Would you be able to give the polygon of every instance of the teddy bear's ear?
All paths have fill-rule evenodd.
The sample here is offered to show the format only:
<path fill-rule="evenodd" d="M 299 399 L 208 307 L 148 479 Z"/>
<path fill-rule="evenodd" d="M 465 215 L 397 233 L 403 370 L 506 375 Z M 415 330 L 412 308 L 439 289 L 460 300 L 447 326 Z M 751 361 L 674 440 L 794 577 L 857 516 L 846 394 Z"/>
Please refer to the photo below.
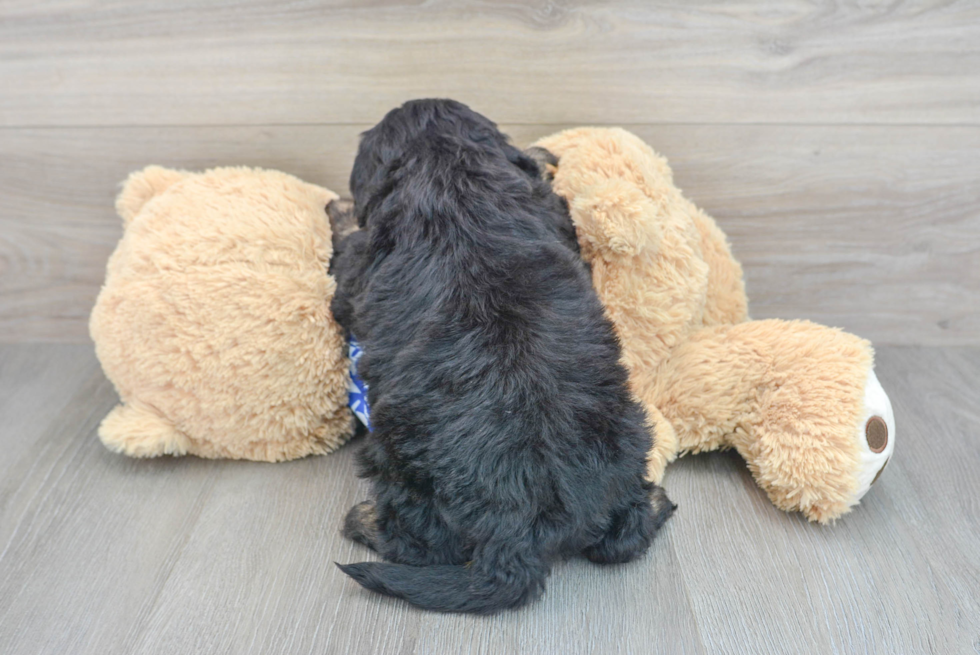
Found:
<path fill-rule="evenodd" d="M 148 201 L 188 175 L 187 172 L 151 165 L 139 171 L 132 172 L 122 186 L 122 189 L 116 200 L 116 210 L 126 226 Z"/>
<path fill-rule="evenodd" d="M 656 252 L 662 238 L 662 227 L 658 219 L 659 211 L 657 206 L 635 183 L 622 179 L 607 179 L 578 194 L 571 203 L 570 210 L 581 241 L 607 259 L 636 256 L 642 252 Z"/>

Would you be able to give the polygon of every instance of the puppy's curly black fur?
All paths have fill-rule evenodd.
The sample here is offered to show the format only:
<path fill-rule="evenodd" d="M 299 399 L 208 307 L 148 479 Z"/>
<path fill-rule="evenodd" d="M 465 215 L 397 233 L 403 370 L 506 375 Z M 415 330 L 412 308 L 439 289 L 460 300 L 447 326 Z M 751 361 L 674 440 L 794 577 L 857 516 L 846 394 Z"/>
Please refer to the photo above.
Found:
<path fill-rule="evenodd" d="M 358 337 L 365 351 L 358 368 L 368 385 L 373 430 L 360 454 L 362 475 L 371 479 L 376 500 L 355 506 L 346 517 L 344 534 L 375 549 L 391 563 L 359 563 L 340 567 L 363 586 L 432 610 L 487 613 L 524 604 L 541 592 L 552 561 L 577 552 L 599 563 L 626 562 L 641 555 L 674 507 L 660 488 L 644 481 L 645 457 L 652 443 L 644 411 L 630 396 L 618 342 L 583 265 L 565 203 L 551 191 L 534 159 L 514 148 L 489 120 L 452 100 L 419 100 L 395 109 L 363 136 L 350 181 L 359 228 L 341 241 L 332 269 L 339 285 L 331 307 L 338 322 Z"/>

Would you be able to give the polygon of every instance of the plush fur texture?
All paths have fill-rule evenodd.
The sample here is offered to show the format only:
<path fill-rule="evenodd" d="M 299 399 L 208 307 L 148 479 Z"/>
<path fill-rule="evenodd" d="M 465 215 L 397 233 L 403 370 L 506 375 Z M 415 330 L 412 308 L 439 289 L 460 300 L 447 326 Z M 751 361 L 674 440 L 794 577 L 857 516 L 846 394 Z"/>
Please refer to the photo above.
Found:
<path fill-rule="evenodd" d="M 279 172 L 242 168 L 220 168 L 197 174 L 152 166 L 129 176 L 116 202 L 126 230 L 108 264 L 106 280 L 91 316 L 90 329 L 100 361 L 123 401 L 101 423 L 98 435 L 109 449 L 134 456 L 184 455 L 276 461 L 330 452 L 346 441 L 352 429 L 345 385 L 347 371 L 345 343 L 328 307 L 336 285 L 326 271 L 333 251 L 325 207 L 337 194 Z"/>
<path fill-rule="evenodd" d="M 454 101 L 425 100 L 406 103 L 363 136 L 350 181 L 360 230 L 343 240 L 332 270 L 340 285 L 332 306 L 338 321 L 355 334 L 365 348 L 359 369 L 370 387 L 373 430 L 361 454 L 362 474 L 372 480 L 375 499 L 351 509 L 343 530 L 394 563 L 359 563 L 340 567 L 363 586 L 433 610 L 486 613 L 518 606 L 540 594 L 554 559 L 580 553 L 596 562 L 624 562 L 640 556 L 674 507 L 660 488 L 644 480 L 644 458 L 652 443 L 644 412 L 630 394 L 617 340 L 582 263 L 564 204 L 540 178 L 537 163 L 510 145 L 492 122 Z"/>
<path fill-rule="evenodd" d="M 873 354 L 869 343 L 851 334 L 803 321 L 749 321 L 741 268 L 732 256 L 724 235 L 710 217 L 687 200 L 674 185 L 668 163 L 637 137 L 619 128 L 577 128 L 550 136 L 536 143 L 558 157 L 558 165 L 551 167 L 554 189 L 568 201 L 584 258 L 590 263 L 594 285 L 622 341 L 632 389 L 656 423 L 656 442 L 649 455 L 649 479 L 659 482 L 667 464 L 679 454 L 733 447 L 744 457 L 756 480 L 776 506 L 788 511 L 801 510 L 810 521 L 828 522 L 842 515 L 857 502 L 859 452 L 864 434 L 865 392 L 872 374 Z"/>

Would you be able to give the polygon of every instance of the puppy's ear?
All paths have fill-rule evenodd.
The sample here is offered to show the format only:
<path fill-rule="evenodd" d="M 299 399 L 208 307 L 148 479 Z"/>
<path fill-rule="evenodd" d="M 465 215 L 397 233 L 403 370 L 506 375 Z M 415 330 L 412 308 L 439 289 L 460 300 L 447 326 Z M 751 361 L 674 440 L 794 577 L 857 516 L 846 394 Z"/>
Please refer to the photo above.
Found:
<path fill-rule="evenodd" d="M 533 146 L 525 149 L 524 154 L 536 162 L 541 178 L 550 183 L 553 180 L 559 161 L 558 157 L 548 150 L 539 146 Z"/>
<path fill-rule="evenodd" d="M 539 166 L 535 158 L 524 152 L 508 144 L 505 148 L 505 151 L 508 161 L 515 165 L 532 178 L 539 178 L 543 179 L 543 171 Z"/>
<path fill-rule="evenodd" d="M 152 165 L 138 171 L 131 173 L 124 183 L 116 201 L 116 210 L 126 226 L 150 199 L 162 193 L 168 188 L 191 173 Z"/>
<path fill-rule="evenodd" d="M 373 196 L 379 192 L 392 171 L 392 162 L 386 160 L 382 155 L 383 145 L 378 143 L 379 138 L 370 131 L 364 134 L 351 173 L 349 185 L 353 198 L 354 208 L 353 215 L 359 228 L 365 229 L 369 206 Z"/>
<path fill-rule="evenodd" d="M 326 212 L 328 216 L 331 229 L 333 249 L 337 252 L 341 241 L 350 234 L 357 230 L 358 227 L 354 213 L 354 205 L 352 199 L 335 198 L 326 205 Z"/>

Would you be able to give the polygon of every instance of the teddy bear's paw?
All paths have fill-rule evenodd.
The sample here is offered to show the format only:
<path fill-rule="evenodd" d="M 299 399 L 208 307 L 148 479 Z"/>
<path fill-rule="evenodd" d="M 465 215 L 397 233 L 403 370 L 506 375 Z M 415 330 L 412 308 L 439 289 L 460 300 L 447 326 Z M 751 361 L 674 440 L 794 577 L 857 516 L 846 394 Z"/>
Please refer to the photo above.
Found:
<path fill-rule="evenodd" d="M 117 405 L 103 420 L 98 429 L 99 436 L 104 445 L 112 451 L 134 457 L 155 457 L 166 455 L 180 456 L 187 453 L 190 445 L 189 439 L 170 422 L 151 409 L 135 403 Z"/>
<path fill-rule="evenodd" d="M 859 447 L 860 463 L 857 477 L 858 483 L 855 501 L 860 500 L 878 479 L 893 453 L 895 441 L 895 423 L 893 410 L 888 396 L 871 368 L 865 388 L 863 416 L 857 427 L 856 439 Z"/>

